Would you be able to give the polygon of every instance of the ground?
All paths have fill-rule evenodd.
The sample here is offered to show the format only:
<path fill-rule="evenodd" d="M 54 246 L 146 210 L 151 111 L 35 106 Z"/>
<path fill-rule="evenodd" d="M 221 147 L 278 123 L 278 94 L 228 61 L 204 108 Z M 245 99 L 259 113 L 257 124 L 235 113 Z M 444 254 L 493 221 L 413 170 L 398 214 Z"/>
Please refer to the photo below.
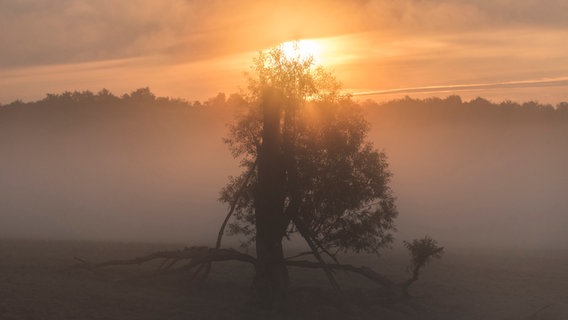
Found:
<path fill-rule="evenodd" d="M 401 306 L 394 310 L 383 308 L 384 302 L 376 290 L 356 275 L 339 274 L 339 279 L 345 289 L 346 299 L 340 299 L 330 290 L 323 274 L 317 270 L 305 270 L 291 269 L 292 285 L 289 310 L 272 311 L 258 308 L 251 293 L 252 270 L 250 266 L 238 263 L 215 263 L 210 280 L 189 284 L 187 278 L 180 275 L 133 279 L 137 275 L 152 269 L 135 267 L 117 268 L 99 273 L 71 268 L 77 256 L 92 262 L 118 258 L 134 257 L 165 249 L 178 249 L 176 245 L 56 241 L 0 240 L 0 320 L 31 319 L 280 319 L 472 319 L 568 319 L 568 253 L 564 251 L 512 251 L 447 249 L 443 259 L 427 266 L 421 279 L 411 289 L 415 308 Z M 349 263 L 370 265 L 376 270 L 396 279 L 403 279 L 407 253 L 395 250 L 378 258 L 374 256 L 346 257 Z"/>

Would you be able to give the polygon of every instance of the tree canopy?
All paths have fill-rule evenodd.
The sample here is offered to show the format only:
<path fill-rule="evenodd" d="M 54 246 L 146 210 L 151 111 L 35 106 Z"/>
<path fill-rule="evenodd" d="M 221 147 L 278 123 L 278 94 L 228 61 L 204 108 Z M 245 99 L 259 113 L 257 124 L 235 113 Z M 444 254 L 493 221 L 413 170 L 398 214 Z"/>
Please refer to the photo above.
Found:
<path fill-rule="evenodd" d="M 288 237 L 297 232 L 320 251 L 334 257 L 337 251 L 375 252 L 392 242 L 392 233 L 397 212 L 392 192 L 389 186 L 391 176 L 385 153 L 377 151 L 367 139 L 368 125 L 358 104 L 352 101 L 349 95 L 343 94 L 339 82 L 325 69 L 315 64 L 312 58 L 290 57 L 284 54 L 281 48 L 277 47 L 266 52 L 261 52 L 255 60 L 250 75 L 246 103 L 236 123 L 232 125 L 229 136 L 226 141 L 234 156 L 240 159 L 244 170 L 240 176 L 233 177 L 222 191 L 221 200 L 228 203 L 235 202 L 235 222 L 229 225 L 230 233 L 245 235 L 248 244 L 255 240 L 256 230 L 255 193 L 258 187 L 258 157 L 262 153 L 265 107 L 266 102 L 264 96 L 268 90 L 277 97 L 280 144 L 279 154 L 283 163 L 283 206 L 278 215 L 281 219 L 282 236 Z"/>

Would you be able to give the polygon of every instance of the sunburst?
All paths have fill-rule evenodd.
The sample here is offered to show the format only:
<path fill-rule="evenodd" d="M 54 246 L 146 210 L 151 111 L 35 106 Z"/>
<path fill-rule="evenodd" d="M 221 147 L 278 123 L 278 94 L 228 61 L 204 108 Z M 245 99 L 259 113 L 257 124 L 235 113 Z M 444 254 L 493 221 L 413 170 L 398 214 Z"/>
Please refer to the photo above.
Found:
<path fill-rule="evenodd" d="M 319 61 L 321 50 L 321 46 L 316 42 L 312 40 L 298 40 L 292 41 L 284 42 L 280 45 L 285 56 L 289 59 L 298 59 L 304 60 L 309 58 L 313 58 L 315 62 Z"/>

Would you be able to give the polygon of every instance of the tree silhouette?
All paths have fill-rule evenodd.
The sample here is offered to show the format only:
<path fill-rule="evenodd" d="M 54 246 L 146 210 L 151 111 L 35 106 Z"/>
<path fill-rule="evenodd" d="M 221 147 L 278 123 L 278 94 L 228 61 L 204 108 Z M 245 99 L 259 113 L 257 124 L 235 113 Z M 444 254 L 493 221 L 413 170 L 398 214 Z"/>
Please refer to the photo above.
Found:
<path fill-rule="evenodd" d="M 231 177 L 219 199 L 229 205 L 229 211 L 219 231 L 215 248 L 191 246 L 182 250 L 158 252 L 137 259 L 111 261 L 95 264 L 79 259 L 81 267 L 90 269 L 110 266 L 139 264 L 155 260 L 163 260 L 159 272 L 193 272 L 192 280 L 203 273 L 207 274 L 212 262 L 232 260 L 250 263 L 255 269 L 254 288 L 260 300 L 269 305 L 285 302 L 289 284 L 288 267 L 317 268 L 324 271 L 332 287 L 342 292 L 333 272 L 339 270 L 358 274 L 385 288 L 395 301 L 402 301 L 408 288 L 417 278 L 418 272 L 429 259 L 441 255 L 443 249 L 428 240 L 420 240 L 417 245 L 428 244 L 425 250 L 413 250 L 414 245 L 409 247 L 416 271 L 412 278 L 399 285 L 368 267 L 339 263 L 337 253 L 342 252 L 376 252 L 393 242 L 394 220 L 398 214 L 389 184 L 391 176 L 385 154 L 376 150 L 367 139 L 368 125 L 358 104 L 351 100 L 350 96 L 342 93 L 340 84 L 329 72 L 314 64 L 313 58 L 285 54 L 280 46 L 260 54 L 254 61 L 249 78 L 248 91 L 242 96 L 231 96 L 228 101 L 223 94 L 210 101 L 219 100 L 241 107 L 241 114 L 231 128 L 226 142 L 234 156 L 239 159 L 244 170 L 239 176 Z M 221 241 L 228 225 L 229 233 L 244 236 L 244 245 L 255 244 L 256 256 L 230 249 L 222 248 Z M 284 255 L 283 240 L 296 234 L 305 240 L 310 251 L 290 257 Z M 154 103 L 159 100 L 146 87 L 121 98 L 121 100 Z M 312 256 L 313 260 L 297 260 L 303 256 Z"/>
<path fill-rule="evenodd" d="M 426 237 L 422 239 L 416 239 L 411 242 L 404 241 L 404 246 L 410 251 L 411 261 L 408 270 L 412 276 L 401 284 L 402 289 L 405 295 L 408 295 L 408 289 L 412 283 L 418 280 L 420 270 L 433 259 L 440 259 L 443 254 L 443 248 L 438 246 L 436 241 L 429 237 Z"/>
<path fill-rule="evenodd" d="M 366 139 L 368 127 L 358 106 L 348 96 L 340 93 L 340 86 L 333 76 L 320 67 L 315 66 L 312 58 L 289 57 L 278 47 L 259 55 L 250 74 L 247 110 L 233 126 L 227 142 L 234 155 L 240 158 L 245 169 L 241 176 L 232 179 L 222 193 L 221 199 L 228 203 L 237 203 L 234 209 L 236 222 L 230 225 L 232 234 L 245 234 L 249 243 L 254 242 L 259 263 L 255 284 L 263 297 L 283 296 L 288 280 L 281 240 L 298 232 L 310 247 L 311 252 L 324 267 L 324 255 L 336 261 L 337 251 L 375 252 L 392 242 L 393 223 L 397 213 L 389 186 L 390 176 L 385 154 L 377 151 Z M 338 287 L 331 273 L 325 267 L 328 277 L 334 286 Z"/>

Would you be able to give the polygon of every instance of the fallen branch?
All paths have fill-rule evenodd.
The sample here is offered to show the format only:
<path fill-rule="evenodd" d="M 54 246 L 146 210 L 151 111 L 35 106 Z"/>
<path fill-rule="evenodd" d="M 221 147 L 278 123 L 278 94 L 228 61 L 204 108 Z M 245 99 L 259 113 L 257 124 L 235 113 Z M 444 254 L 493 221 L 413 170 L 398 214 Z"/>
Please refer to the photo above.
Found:
<path fill-rule="evenodd" d="M 84 268 L 93 271 L 97 269 L 116 266 L 125 266 L 140 265 L 155 260 L 163 259 L 166 261 L 173 261 L 168 264 L 172 267 L 173 263 L 185 260 L 190 262 L 174 270 L 179 271 L 189 271 L 196 267 L 202 268 L 205 264 L 212 262 L 229 261 L 239 261 L 249 263 L 256 268 L 257 264 L 256 258 L 232 249 L 217 249 L 206 247 L 189 247 L 182 250 L 172 251 L 163 251 L 157 252 L 144 256 L 131 259 L 112 260 L 99 263 L 91 263 L 79 258 L 75 258 L 82 263 L 74 267 L 79 268 Z M 358 267 L 347 264 L 325 264 L 325 268 L 332 270 L 337 270 L 346 271 L 358 274 L 386 288 L 392 293 L 398 295 L 400 288 L 396 284 L 386 277 L 377 273 L 368 267 Z M 316 262 L 303 260 L 299 261 L 293 260 L 285 260 L 285 265 L 295 267 L 315 269 L 323 269 L 324 267 L 321 262 Z M 158 268 L 158 272 L 166 272 L 169 268 Z"/>
<path fill-rule="evenodd" d="M 74 267 L 87 269 L 98 274 L 98 269 L 115 266 L 123 266 L 140 265 L 151 261 L 164 259 L 155 274 L 162 274 L 176 272 L 188 272 L 197 267 L 197 271 L 191 276 L 192 280 L 212 262 L 229 261 L 239 261 L 249 263 L 256 269 L 258 264 L 257 259 L 250 255 L 231 249 L 219 249 L 207 247 L 187 247 L 182 250 L 157 252 L 144 256 L 131 259 L 113 260 L 93 264 L 79 258 L 74 258 L 81 263 Z M 443 252 L 443 248 L 437 246 L 435 241 L 427 237 L 407 244 L 412 253 L 413 259 L 413 273 L 411 278 L 399 284 L 365 266 L 355 266 L 348 264 L 327 264 L 321 258 L 317 261 L 299 260 L 284 260 L 285 266 L 314 269 L 322 269 L 329 275 L 331 270 L 339 270 L 357 274 L 386 289 L 390 296 L 397 298 L 408 297 L 408 287 L 418 279 L 418 271 L 432 258 L 439 258 Z M 187 259 L 186 264 L 174 269 L 170 269 L 175 265 Z M 313 251 L 302 254 L 313 253 Z"/>
<path fill-rule="evenodd" d="M 249 263 L 256 267 L 257 261 L 254 257 L 237 251 L 232 249 L 215 249 L 207 247 L 189 247 L 182 250 L 172 251 L 163 251 L 157 252 L 144 256 L 131 259 L 113 260 L 93 264 L 79 258 L 74 258 L 82 263 L 74 266 L 77 268 L 83 268 L 91 270 L 108 267 L 119 266 L 125 266 L 138 265 L 155 260 L 164 259 L 162 266 L 167 262 L 167 267 L 161 267 L 157 271 L 166 271 L 179 261 L 184 260 L 189 260 L 189 263 L 176 270 L 190 270 L 196 267 L 210 262 L 227 261 L 240 261 Z"/>

